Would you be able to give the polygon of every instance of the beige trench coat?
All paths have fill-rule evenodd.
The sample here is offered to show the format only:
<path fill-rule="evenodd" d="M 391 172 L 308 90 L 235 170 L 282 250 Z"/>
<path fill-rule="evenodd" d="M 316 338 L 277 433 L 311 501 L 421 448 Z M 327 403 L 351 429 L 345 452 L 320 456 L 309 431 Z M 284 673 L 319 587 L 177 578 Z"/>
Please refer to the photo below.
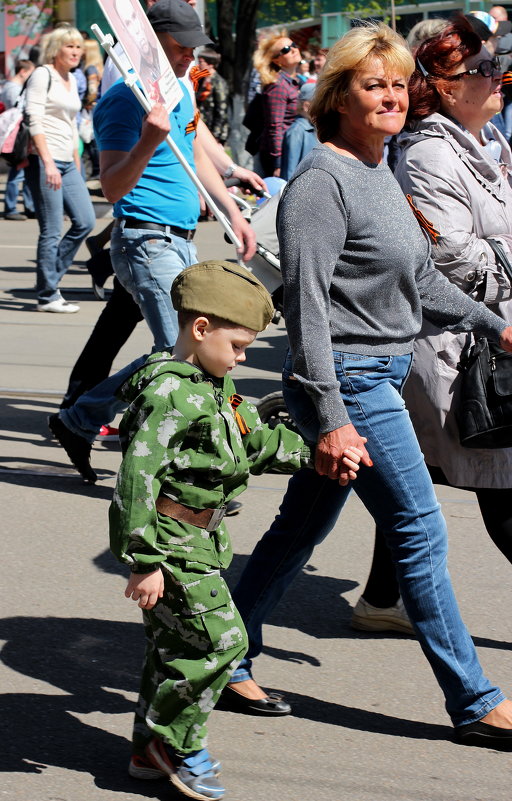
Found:
<path fill-rule="evenodd" d="M 405 132 L 399 139 L 402 151 L 395 173 L 404 193 L 411 195 L 414 204 L 441 235 L 432 247 L 432 253 L 436 266 L 454 283 L 477 300 L 482 301 L 507 321 L 512 322 L 512 289 L 507 278 L 496 264 L 494 254 L 484 239 L 491 236 L 500 240 L 512 258 L 512 155 L 510 149 L 495 127 L 489 124 L 484 130 L 488 138 L 495 138 L 491 152 L 478 144 L 472 136 L 442 114 L 433 114 L 416 125 L 414 132 Z M 414 365 L 404 395 L 427 464 L 441 468 L 452 486 L 477 488 L 512 488 L 512 448 L 494 450 L 465 448 L 460 445 L 454 411 L 459 391 L 460 377 L 457 368 L 461 352 L 470 335 L 445 332 L 425 321 L 414 347 Z M 493 157 L 498 152 L 500 164 Z"/>

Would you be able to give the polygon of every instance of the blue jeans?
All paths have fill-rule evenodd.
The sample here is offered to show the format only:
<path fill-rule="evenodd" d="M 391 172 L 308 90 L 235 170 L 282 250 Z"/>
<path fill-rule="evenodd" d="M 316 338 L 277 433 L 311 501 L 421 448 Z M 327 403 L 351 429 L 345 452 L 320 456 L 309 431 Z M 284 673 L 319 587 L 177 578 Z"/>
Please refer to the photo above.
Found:
<path fill-rule="evenodd" d="M 114 228 L 111 241 L 111 256 L 117 278 L 138 302 L 155 338 L 154 351 L 158 351 L 174 346 L 177 335 L 177 314 L 170 301 L 170 289 L 175 276 L 198 260 L 195 246 L 181 237 L 144 229 L 126 229 L 123 222 Z M 60 417 L 66 426 L 75 433 L 92 442 L 103 424 L 111 422 L 117 414 L 125 410 L 127 404 L 116 397 L 117 391 L 128 377 L 145 363 L 147 354 L 140 357 L 81 396 L 71 407 L 61 410 Z M 117 254 L 115 260 L 112 254 L 114 248 Z"/>
<path fill-rule="evenodd" d="M 509 144 L 512 137 L 512 101 L 506 101 L 504 107 L 502 111 L 502 116 L 504 123 L 504 135 L 507 140 Z"/>
<path fill-rule="evenodd" d="M 176 276 L 184 269 L 197 261 L 197 252 L 194 244 L 169 232 L 128 228 L 122 219 L 115 227 L 112 234 L 110 251 L 113 268 L 120 283 L 133 297 L 140 307 L 154 338 L 154 351 L 160 351 L 174 346 L 178 333 L 177 314 L 172 305 L 170 294 L 172 284 Z"/>
<path fill-rule="evenodd" d="M 418 639 L 445 696 L 447 712 L 456 726 L 479 720 L 504 699 L 502 692 L 483 675 L 472 640 L 462 621 L 453 592 L 447 566 L 447 541 L 446 526 L 401 394 L 412 360 L 412 355 L 373 357 L 339 352 L 333 354 L 340 391 L 352 422 L 360 435 L 367 437 L 367 447 L 374 464 L 372 468 L 362 467 L 353 488 L 384 533 L 392 554 L 405 607 L 417 634 Z M 240 681 L 251 676 L 251 661 L 262 650 L 262 623 L 280 599 L 294 577 L 307 562 L 315 546 L 325 538 L 336 521 L 351 490 L 311 470 L 301 470 L 292 477 L 278 515 L 253 552 L 232 596 L 247 628 L 250 643 L 248 653 L 232 679 Z M 313 403 L 297 381 L 293 379 L 291 360 L 288 355 L 283 372 L 284 395 L 289 411 L 307 440 L 316 443 L 318 424 Z"/>
<path fill-rule="evenodd" d="M 70 407 L 60 411 L 59 416 L 68 429 L 92 443 L 99 431 L 102 425 L 110 423 L 118 413 L 123 412 L 127 407 L 127 403 L 117 398 L 116 393 L 131 374 L 144 365 L 149 355 L 145 354 L 132 362 L 79 397 L 77 401 Z"/>
<path fill-rule="evenodd" d="M 40 231 L 37 249 L 37 296 L 40 303 L 48 303 L 59 298 L 58 284 L 67 270 L 71 265 L 81 243 L 94 226 L 96 220 L 94 211 L 87 188 L 74 162 L 55 161 L 55 165 L 63 177 L 61 189 L 55 190 L 47 186 L 44 166 L 39 157 L 31 155 L 25 173 L 33 198 Z M 64 212 L 68 215 L 71 221 L 71 226 L 61 240 L 61 232 Z"/>
<path fill-rule="evenodd" d="M 4 207 L 4 213 L 7 214 L 15 213 L 17 210 L 17 202 L 19 191 L 19 183 L 23 182 L 22 192 L 25 212 L 34 213 L 34 205 L 30 189 L 25 179 L 25 172 L 23 168 L 19 169 L 15 166 L 12 166 L 9 171 L 5 188 Z"/>

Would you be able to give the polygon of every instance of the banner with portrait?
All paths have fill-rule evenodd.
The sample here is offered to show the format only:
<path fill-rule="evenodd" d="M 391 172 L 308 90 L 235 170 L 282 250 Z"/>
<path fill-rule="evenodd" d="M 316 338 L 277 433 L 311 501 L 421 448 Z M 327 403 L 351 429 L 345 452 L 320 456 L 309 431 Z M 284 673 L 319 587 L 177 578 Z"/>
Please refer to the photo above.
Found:
<path fill-rule="evenodd" d="M 177 104 L 183 95 L 181 88 L 161 45 L 147 18 L 146 14 L 138 0 L 99 0 L 97 1 L 123 49 L 126 56 L 137 76 L 149 101 L 162 103 L 169 113 Z"/>

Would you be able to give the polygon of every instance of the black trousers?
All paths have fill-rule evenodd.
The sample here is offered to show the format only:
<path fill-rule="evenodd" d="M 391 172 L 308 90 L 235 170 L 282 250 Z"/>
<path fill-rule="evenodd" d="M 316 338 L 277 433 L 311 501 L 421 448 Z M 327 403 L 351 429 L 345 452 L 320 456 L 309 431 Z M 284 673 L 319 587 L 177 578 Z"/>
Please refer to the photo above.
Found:
<path fill-rule="evenodd" d="M 114 359 L 137 325 L 143 318 L 140 308 L 115 277 L 113 290 L 90 336 L 71 373 L 67 390 L 61 405 L 61 409 L 71 407 L 79 397 L 109 376 Z"/>
<path fill-rule="evenodd" d="M 512 564 L 512 489 L 497 489 L 487 488 L 470 490 L 475 492 L 486 529 L 493 542 Z M 366 601 L 376 607 L 385 608 L 392 606 L 397 602 L 400 594 L 395 572 L 395 568 L 383 534 L 380 530 L 376 529 L 373 559 L 371 569 L 363 595 Z M 434 483 L 451 486 L 440 468 L 433 468 L 429 466 L 428 468 Z"/>

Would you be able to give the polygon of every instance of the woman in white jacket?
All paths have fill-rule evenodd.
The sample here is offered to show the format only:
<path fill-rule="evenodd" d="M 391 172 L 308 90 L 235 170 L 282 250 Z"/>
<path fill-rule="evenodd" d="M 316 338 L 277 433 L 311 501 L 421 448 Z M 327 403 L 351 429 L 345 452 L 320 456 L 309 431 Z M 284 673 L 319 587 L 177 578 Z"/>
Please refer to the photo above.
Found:
<path fill-rule="evenodd" d="M 410 102 L 407 129 L 400 137 L 401 156 L 394 174 L 415 209 L 426 234 L 431 240 L 435 266 L 474 299 L 482 301 L 507 321 L 512 321 L 511 286 L 486 239 L 491 237 L 501 242 L 512 263 L 512 154 L 506 141 L 489 121 L 502 108 L 501 75 L 499 67 L 463 18 L 424 43 L 416 53 L 416 70 L 409 83 Z M 460 382 L 457 366 L 468 336 L 442 331 L 426 321 L 415 343 L 413 368 L 403 394 L 434 482 L 475 491 L 486 529 L 499 550 L 512 562 L 512 448 L 478 449 L 461 447 L 455 414 Z M 399 593 L 391 561 L 379 532 L 369 581 L 355 611 L 353 622 L 356 628 L 408 630 L 393 611 Z"/>
<path fill-rule="evenodd" d="M 38 312 L 77 313 L 79 306 L 64 301 L 58 288 L 59 282 L 71 264 L 81 243 L 95 225 L 95 215 L 87 188 L 80 172 L 76 116 L 81 106 L 72 70 L 78 66 L 83 50 L 83 38 L 77 29 L 67 27 L 54 30 L 48 37 L 43 58 L 45 66 L 36 69 L 29 80 L 26 92 L 27 98 L 26 107 L 34 149 L 25 173 L 33 196 L 40 232 L 37 249 L 37 282 Z M 64 212 L 70 217 L 71 225 L 61 240 L 61 234 Z"/>

